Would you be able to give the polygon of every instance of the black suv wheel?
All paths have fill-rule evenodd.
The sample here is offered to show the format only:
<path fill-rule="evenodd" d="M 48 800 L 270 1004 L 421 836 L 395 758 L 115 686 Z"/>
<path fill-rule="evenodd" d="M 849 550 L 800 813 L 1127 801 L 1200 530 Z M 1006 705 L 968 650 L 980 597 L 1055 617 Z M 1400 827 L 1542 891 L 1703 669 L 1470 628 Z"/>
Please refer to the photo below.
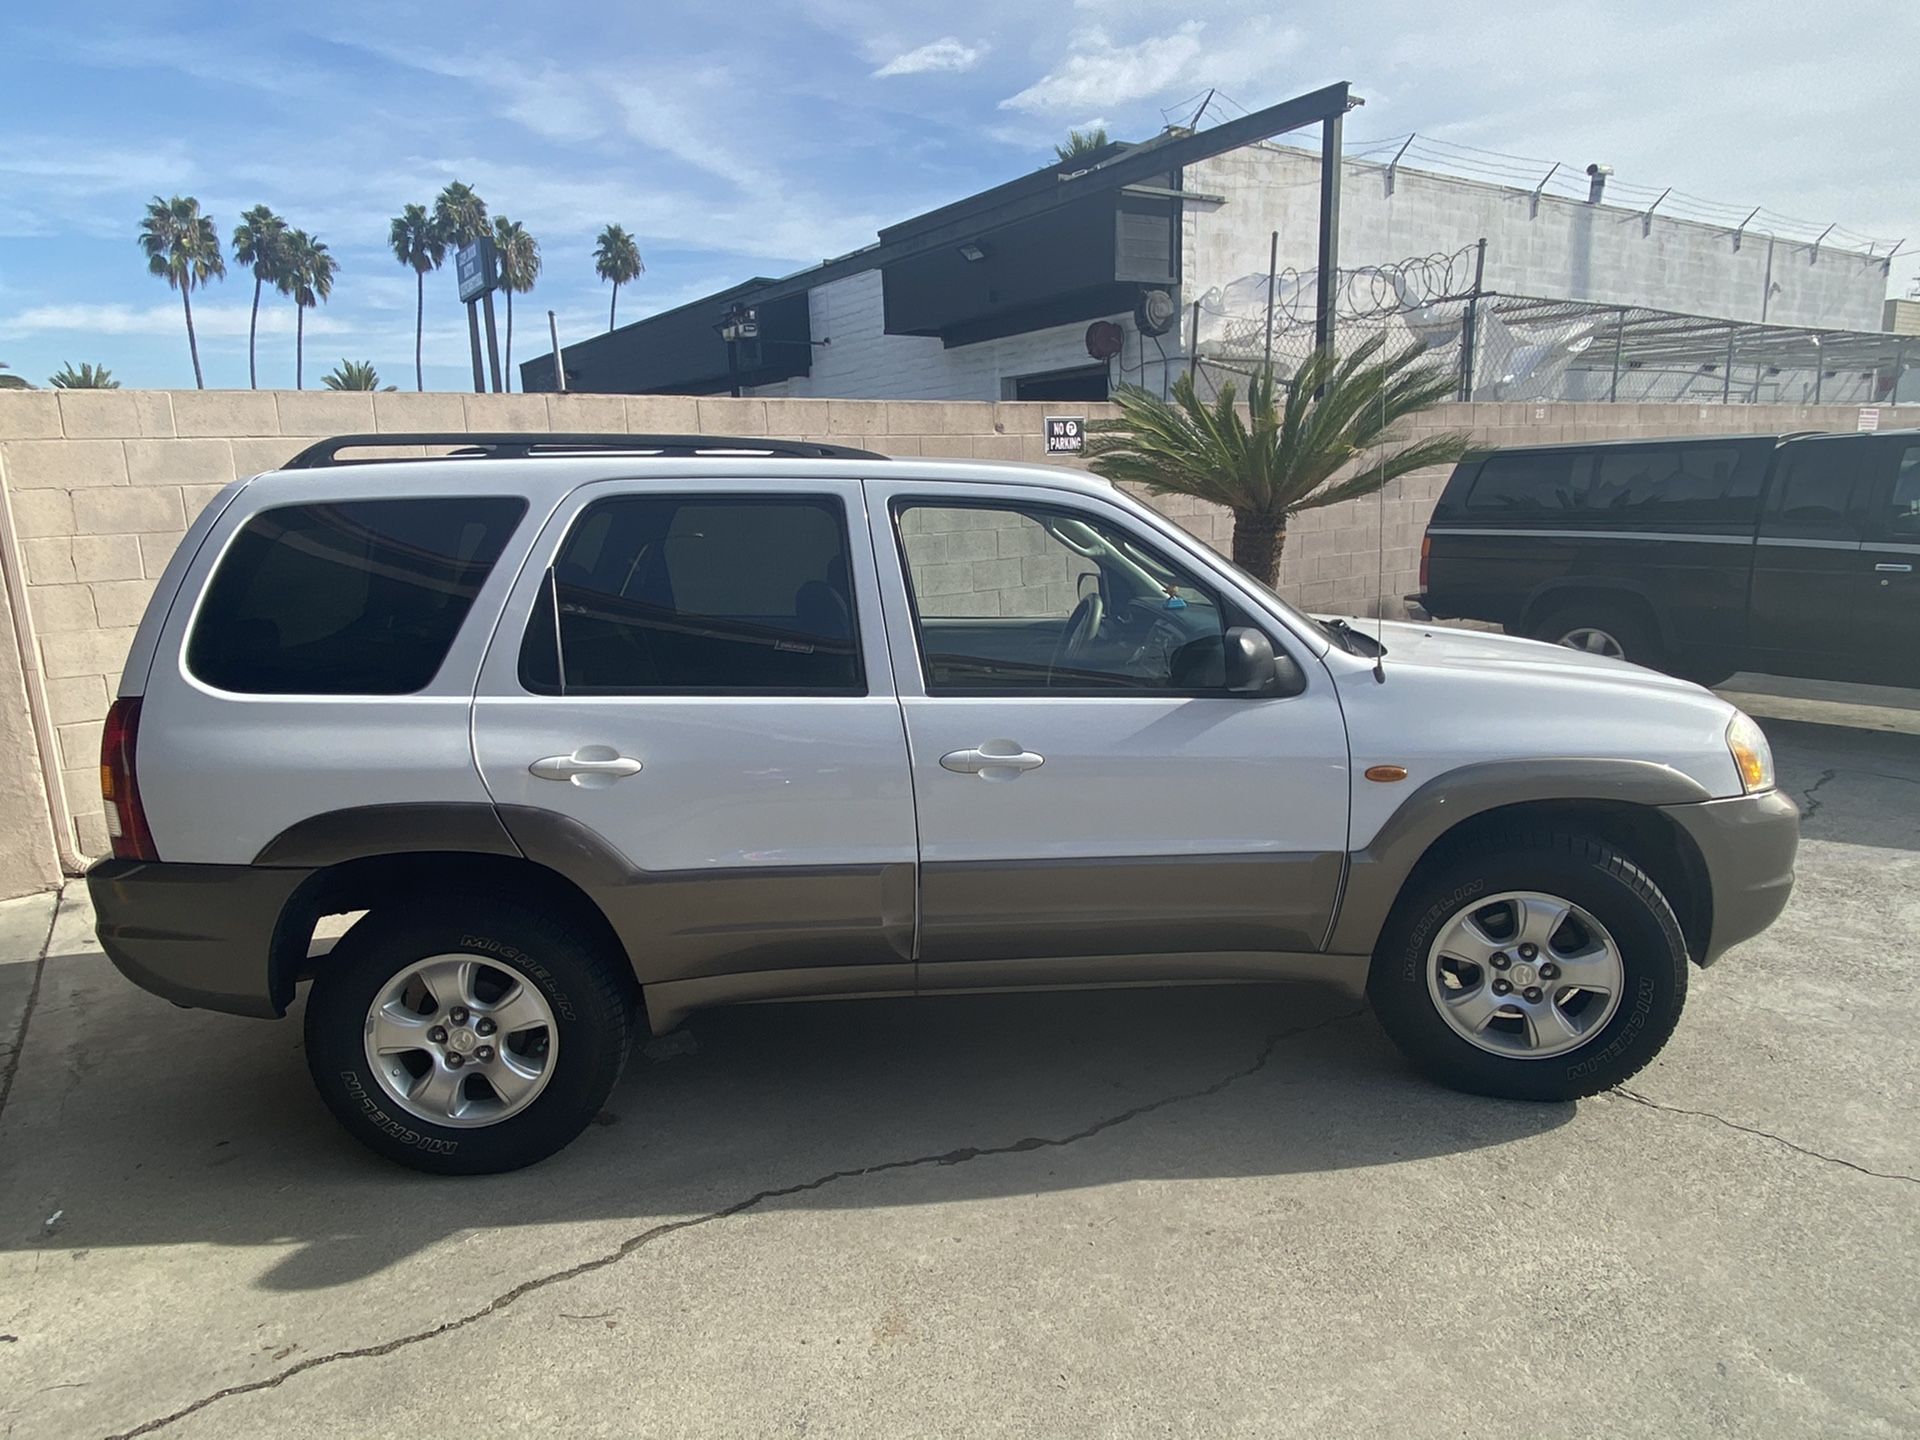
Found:
<path fill-rule="evenodd" d="M 1652 624 L 1628 604 L 1597 598 L 1563 603 L 1544 612 L 1528 626 L 1532 637 L 1578 650 L 1660 669 L 1665 655 Z"/>
<path fill-rule="evenodd" d="M 1369 996 L 1383 1026 L 1405 1053 L 1432 1077 L 1455 1089 L 1508 1098 L 1561 1102 L 1605 1090 L 1639 1071 L 1659 1053 L 1679 1020 L 1686 993 L 1688 958 L 1678 921 L 1660 889 L 1629 858 L 1604 843 L 1578 835 L 1541 833 L 1520 836 L 1440 865 L 1413 881 L 1389 921 L 1370 971 Z"/>
<path fill-rule="evenodd" d="M 375 1152 L 419 1170 L 449 1174 L 492 1173 L 520 1168 L 545 1158 L 572 1141 L 602 1108 L 625 1063 L 635 1022 L 633 987 L 621 958 L 565 922 L 488 897 L 461 898 L 422 916 L 370 914 L 348 931 L 314 980 L 305 1019 L 308 1065 L 322 1097 L 346 1129 Z"/>

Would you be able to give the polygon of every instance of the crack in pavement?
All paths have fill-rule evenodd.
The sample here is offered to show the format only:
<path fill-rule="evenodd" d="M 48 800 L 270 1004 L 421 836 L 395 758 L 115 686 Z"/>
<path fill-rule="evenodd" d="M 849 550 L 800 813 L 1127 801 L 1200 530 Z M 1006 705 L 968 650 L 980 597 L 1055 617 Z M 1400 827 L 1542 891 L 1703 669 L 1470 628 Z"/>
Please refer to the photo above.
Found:
<path fill-rule="evenodd" d="M 35 968 L 21 1016 L 4 1069 L 0 1071 L 0 1119 L 4 1118 L 5 1109 L 20 1065 L 30 1023 L 37 1007 L 47 960 L 64 896 L 63 888 L 56 892 L 47 930 L 35 961 Z"/>
<path fill-rule="evenodd" d="M 1608 1094 L 1656 1111 L 1708 1120 L 1737 1131 L 1773 1142 L 1796 1153 L 1870 1177 L 1920 1185 L 1920 1177 L 1899 1172 L 1881 1172 L 1843 1158 L 1808 1148 L 1769 1131 L 1730 1120 L 1715 1113 L 1677 1106 L 1658 1101 L 1624 1086 L 1615 1086 Z"/>
<path fill-rule="evenodd" d="M 311 1356 L 268 1377 L 224 1387 L 167 1414 L 110 1436 L 106 1440 L 136 1440 L 203 1410 L 221 1400 L 273 1388 L 305 1372 L 342 1361 L 382 1357 L 465 1328 L 498 1313 L 528 1295 L 615 1265 L 666 1236 L 740 1215 L 770 1201 L 816 1191 L 839 1182 L 932 1165 L 960 1165 L 979 1159 L 1070 1146 L 1172 1105 L 1209 1098 L 1265 1069 L 1284 1041 L 1322 1030 L 1366 1013 L 1363 1005 L 1304 1025 L 1283 1029 L 1267 1037 L 1252 1063 L 1205 1086 L 1156 1099 L 1104 1118 L 1064 1137 L 1028 1137 L 999 1146 L 969 1147 L 831 1172 L 814 1179 L 759 1191 L 721 1208 L 684 1219 L 660 1223 L 626 1238 L 610 1251 L 562 1269 L 526 1280 L 461 1316 L 384 1342 Z"/>
<path fill-rule="evenodd" d="M 1836 778 L 1840 772 L 1837 767 L 1831 767 L 1824 770 L 1817 780 L 1811 785 L 1802 790 L 1801 797 L 1803 804 L 1803 820 L 1809 820 L 1823 808 L 1825 802 L 1814 798 L 1817 792 Z"/>

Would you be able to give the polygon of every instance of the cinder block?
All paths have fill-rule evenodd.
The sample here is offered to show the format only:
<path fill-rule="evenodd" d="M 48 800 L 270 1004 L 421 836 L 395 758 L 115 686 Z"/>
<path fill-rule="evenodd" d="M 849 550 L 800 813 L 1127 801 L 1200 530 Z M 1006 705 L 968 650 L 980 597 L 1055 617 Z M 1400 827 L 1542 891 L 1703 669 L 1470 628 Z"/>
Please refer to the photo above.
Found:
<path fill-rule="evenodd" d="M 128 484 L 128 466 L 122 440 L 79 440 L 8 441 L 0 445 L 0 463 L 4 463 L 8 487 L 17 492 L 39 489 L 75 489 Z"/>
<path fill-rule="evenodd" d="M 370 432 L 376 429 L 373 392 L 339 392 L 323 391 L 277 392 L 274 397 L 278 416 L 277 433 L 334 435 Z"/>
<path fill-rule="evenodd" d="M 104 677 L 97 675 L 84 675 L 46 680 L 45 689 L 50 715 L 56 725 L 102 720 L 111 701 Z"/>
<path fill-rule="evenodd" d="M 34 630 L 42 636 L 95 629 L 99 623 L 89 586 L 81 584 L 35 587 L 30 593 L 29 602 Z"/>
<path fill-rule="evenodd" d="M 63 768 L 61 776 L 62 787 L 71 813 L 77 818 L 82 815 L 103 813 L 103 803 L 100 788 L 99 755 L 96 747 L 92 757 Z"/>
<path fill-rule="evenodd" d="M 181 489 L 184 512 L 189 525 L 213 499 L 225 489 L 225 485 L 215 484 L 206 485 L 183 485 Z"/>
<path fill-rule="evenodd" d="M 44 537 L 20 542 L 26 579 L 29 586 L 73 584 L 77 580 L 70 541 L 67 537 Z"/>
<path fill-rule="evenodd" d="M 922 456 L 922 437 L 910 435 L 889 435 L 882 437 L 877 437 L 871 440 L 867 448 L 875 449 L 880 453 L 893 457 L 916 458 Z"/>
<path fill-rule="evenodd" d="M 997 536 L 1001 532 L 990 529 L 974 530 L 955 532 L 948 539 L 948 559 L 955 561 L 992 560 L 1001 557 Z"/>
<path fill-rule="evenodd" d="M 160 438 L 174 435 L 171 395 L 163 391 L 113 390 L 66 390 L 58 393 L 63 432 L 68 439 L 99 438 Z"/>
<path fill-rule="evenodd" d="M 74 531 L 74 507 L 70 493 L 63 490 L 18 491 L 10 497 L 17 535 L 24 541 L 31 538 L 72 535 Z"/>
<path fill-rule="evenodd" d="M 375 430 L 390 432 L 460 432 L 466 428 L 466 413 L 462 395 L 450 392 L 375 392 L 372 397 Z"/>
<path fill-rule="evenodd" d="M 249 477 L 278 470 L 296 454 L 325 437 L 297 435 L 288 437 L 238 438 L 231 442 L 234 477 Z M 455 425 L 456 430 L 464 427 Z"/>
<path fill-rule="evenodd" d="M 862 435 L 889 431 L 886 403 L 872 400 L 836 400 L 829 403 L 827 433 L 836 436 Z"/>
<path fill-rule="evenodd" d="M 1026 448 L 1020 436 L 989 434 L 972 436 L 970 442 L 972 458 L 990 460 L 1015 461 L 1026 458 Z"/>
<path fill-rule="evenodd" d="M 613 395 L 577 394 L 549 394 L 545 396 L 549 420 L 548 428 L 556 432 L 602 433 L 627 434 L 627 418 L 625 397 Z"/>
<path fill-rule="evenodd" d="M 830 432 L 830 415 L 833 402 L 821 399 L 793 398 L 769 398 L 765 400 L 767 434 L 785 438 Z"/>
<path fill-rule="evenodd" d="M 139 546 L 143 575 L 156 579 L 162 576 L 167 565 L 183 537 L 183 532 L 161 532 L 137 536 Z"/>
<path fill-rule="evenodd" d="M 270 436 L 281 433 L 274 391 L 219 391 L 176 391 L 172 397 L 174 432 L 181 437 L 219 437 Z"/>
<path fill-rule="evenodd" d="M 698 398 L 690 396 L 624 396 L 628 434 L 697 434 L 701 428 Z"/>
<path fill-rule="evenodd" d="M 1000 591 L 1002 614 L 1008 616 L 1046 616 L 1054 614 L 1049 587 L 1043 586 L 1023 587 Z"/>
<path fill-rule="evenodd" d="M 972 585 L 977 591 L 1019 588 L 1028 583 L 1023 576 L 1023 561 L 993 559 L 972 561 Z M 985 535 L 991 540 L 991 532 L 972 532 Z M 963 541 L 968 537 L 963 535 L 954 538 Z"/>
<path fill-rule="evenodd" d="M 76 847 L 82 857 L 92 858 L 106 855 L 110 851 L 111 845 L 101 808 L 96 800 L 95 810 L 74 815 Z"/>
<path fill-rule="evenodd" d="M 702 397 L 697 400 L 697 429 L 699 433 L 716 435 L 761 436 L 766 433 L 766 401 L 757 399 L 725 397 Z"/>
<path fill-rule="evenodd" d="M 100 760 L 103 720 L 87 720 L 57 726 L 58 749 L 64 770 L 81 770 L 88 766 L 98 767 Z M 97 767 L 95 771 L 97 785 Z"/>
<path fill-rule="evenodd" d="M 100 625 L 108 627 L 137 626 L 155 589 L 156 581 L 142 578 L 94 583 L 91 587 L 95 609 Z"/>
<path fill-rule="evenodd" d="M 133 628 L 115 629 L 95 629 L 55 635 L 42 635 L 39 639 L 43 673 L 51 679 L 88 675 L 104 676 L 110 689 L 115 687 L 134 633 Z"/>
<path fill-rule="evenodd" d="M 77 492 L 73 497 L 73 526 L 76 534 L 143 534 L 163 530 L 183 531 L 185 527 L 185 516 L 179 487 L 154 485 L 119 487 Z"/>
<path fill-rule="evenodd" d="M 33 439 L 56 439 L 62 436 L 62 422 L 56 395 L 52 392 L 0 390 L 0 440 Z"/>
<path fill-rule="evenodd" d="M 974 590 L 972 565 L 968 563 L 943 563 L 917 568 L 914 577 L 914 586 L 917 596 L 938 596 L 968 594 Z"/>
<path fill-rule="evenodd" d="M 235 478 L 235 463 L 232 444 L 227 439 L 156 439 L 125 441 L 127 474 L 134 486 L 223 483 Z"/>
<path fill-rule="evenodd" d="M 917 574 L 922 566 L 946 564 L 949 558 L 949 545 L 951 540 L 959 537 L 941 533 L 908 533 L 904 537 L 909 562 Z"/>
<path fill-rule="evenodd" d="M 86 582 L 138 579 L 143 573 L 137 539 L 129 535 L 75 536 L 71 545 L 75 579 Z"/>
<path fill-rule="evenodd" d="M 547 432 L 549 427 L 545 394 L 475 394 L 462 397 L 466 415 L 465 429 L 473 432 L 512 433 Z"/>
<path fill-rule="evenodd" d="M 940 435 L 959 436 L 992 433 L 992 407 L 989 403 L 948 401 L 886 401 L 887 429 L 890 433 L 912 433 L 928 436 Z"/>
<path fill-rule="evenodd" d="M 960 460 L 973 459 L 972 436 L 966 434 L 940 433 L 921 437 L 922 453 L 927 458 Z"/>

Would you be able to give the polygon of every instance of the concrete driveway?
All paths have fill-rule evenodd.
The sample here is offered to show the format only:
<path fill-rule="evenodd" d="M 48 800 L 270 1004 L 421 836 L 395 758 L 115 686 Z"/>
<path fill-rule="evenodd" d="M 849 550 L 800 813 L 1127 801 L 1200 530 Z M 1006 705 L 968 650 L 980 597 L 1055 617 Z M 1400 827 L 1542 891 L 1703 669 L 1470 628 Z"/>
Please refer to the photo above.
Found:
<path fill-rule="evenodd" d="M 637 1059 L 600 1125 L 547 1165 L 499 1179 L 436 1182 L 377 1162 L 338 1133 L 307 1086 L 299 1028 L 178 1011 L 126 984 L 93 949 L 82 888 L 0 912 L 0 1436 L 588 1435 L 1326 1435 L 1901 1434 L 1920 1428 L 1920 976 L 1920 737 L 1770 721 L 1786 784 L 1808 809 L 1800 887 L 1782 923 L 1696 980 L 1686 1020 L 1664 1057 L 1625 1090 L 1573 1106 L 1525 1106 L 1453 1096 L 1408 1074 L 1369 1016 L 1296 991 L 1235 988 L 749 1009 L 697 1018 L 688 1050 Z"/>

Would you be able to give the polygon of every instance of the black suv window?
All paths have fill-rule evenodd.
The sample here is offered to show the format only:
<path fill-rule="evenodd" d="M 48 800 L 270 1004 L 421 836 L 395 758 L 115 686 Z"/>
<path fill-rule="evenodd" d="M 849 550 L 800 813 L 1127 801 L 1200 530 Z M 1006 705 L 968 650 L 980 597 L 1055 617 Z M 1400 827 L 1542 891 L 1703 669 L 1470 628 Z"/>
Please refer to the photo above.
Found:
<path fill-rule="evenodd" d="M 1577 508 L 1585 488 L 1587 456 L 1570 451 L 1516 451 L 1495 453 L 1485 460 L 1465 500 L 1469 511 L 1514 515 L 1563 513 Z"/>
<path fill-rule="evenodd" d="M 519 668 L 523 685 L 537 693 L 594 694 L 690 693 L 861 694 L 865 690 L 855 626 L 844 508 L 826 497 L 622 495 L 595 502 L 582 512 L 562 546 L 523 639 Z"/>
<path fill-rule="evenodd" d="M 1741 452 L 1734 446 L 1681 445 L 1608 448 L 1596 451 L 1594 475 L 1585 502 L 1596 524 L 1616 523 L 1651 528 L 1704 525 L 1750 531 L 1757 512 L 1760 466 L 1741 464 Z"/>
<path fill-rule="evenodd" d="M 280 507 L 256 513 L 235 536 L 212 577 L 187 646 L 187 668 L 204 683 L 238 693 L 394 695 L 418 691 L 431 682 L 501 551 L 527 508 L 524 500 L 510 497 L 364 500 Z"/>
<path fill-rule="evenodd" d="M 1870 440 L 1848 438 L 1804 440 L 1784 446 L 1767 500 L 1762 532 L 1765 537 L 1850 541 L 1861 539 L 1853 512 L 1865 485 L 1875 452 Z"/>
<path fill-rule="evenodd" d="M 896 525 L 910 583 L 915 626 L 930 693 L 1028 692 L 1225 693 L 1224 632 L 1230 622 L 1215 595 L 1118 528 L 1080 514 L 1039 507 L 908 504 L 896 508 Z"/>
<path fill-rule="evenodd" d="M 1906 447 L 1900 457 L 1889 509 L 1884 515 L 1884 534 L 1889 538 L 1907 541 L 1920 541 L 1920 445 Z"/>

